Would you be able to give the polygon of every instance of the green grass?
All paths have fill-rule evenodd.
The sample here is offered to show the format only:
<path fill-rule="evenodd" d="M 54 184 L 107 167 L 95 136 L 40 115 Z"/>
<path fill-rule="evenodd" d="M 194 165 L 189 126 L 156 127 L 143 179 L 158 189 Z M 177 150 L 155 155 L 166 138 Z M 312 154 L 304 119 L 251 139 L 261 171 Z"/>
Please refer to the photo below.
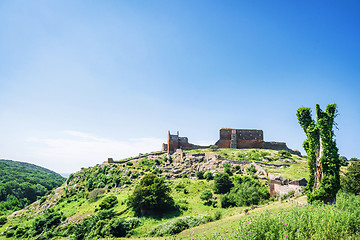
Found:
<path fill-rule="evenodd" d="M 290 167 L 279 168 L 275 167 L 267 167 L 266 170 L 267 172 L 277 174 L 283 177 L 288 179 L 295 180 L 301 178 L 308 178 L 308 172 L 307 163 L 302 162 L 298 162 L 295 164 L 290 164 L 289 163 Z"/>

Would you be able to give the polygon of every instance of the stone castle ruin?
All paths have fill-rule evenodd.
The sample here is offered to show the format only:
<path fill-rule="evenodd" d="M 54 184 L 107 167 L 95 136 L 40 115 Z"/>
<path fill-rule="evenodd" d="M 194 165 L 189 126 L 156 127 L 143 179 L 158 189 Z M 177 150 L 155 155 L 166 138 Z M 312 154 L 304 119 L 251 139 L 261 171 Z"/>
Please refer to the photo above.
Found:
<path fill-rule="evenodd" d="M 220 139 L 214 144 L 221 148 L 232 148 L 237 149 L 258 148 L 262 149 L 283 150 L 289 151 L 291 153 L 296 155 L 301 156 L 300 152 L 296 150 L 289 149 L 285 142 L 268 142 L 264 141 L 263 136 L 263 130 L 246 129 L 242 129 L 222 128 L 220 131 Z M 162 150 L 167 152 L 169 154 L 175 153 L 177 149 L 187 150 L 207 148 L 211 146 L 201 146 L 190 143 L 189 142 L 187 137 L 180 137 L 178 131 L 176 135 L 172 135 L 168 130 L 168 139 L 167 143 L 163 143 Z"/>

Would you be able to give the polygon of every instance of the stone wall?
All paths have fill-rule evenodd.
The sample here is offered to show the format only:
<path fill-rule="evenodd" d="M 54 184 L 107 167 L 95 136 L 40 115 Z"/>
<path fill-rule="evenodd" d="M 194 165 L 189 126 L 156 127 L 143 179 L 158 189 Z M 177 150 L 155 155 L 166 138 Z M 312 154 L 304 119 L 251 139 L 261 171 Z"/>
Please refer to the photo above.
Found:
<path fill-rule="evenodd" d="M 291 153 L 296 155 L 301 156 L 301 153 L 297 150 L 293 150 L 287 147 L 286 143 L 282 142 L 263 142 L 263 147 L 264 149 L 279 150 L 285 150 Z"/>
<path fill-rule="evenodd" d="M 205 148 L 209 148 L 211 146 L 201 146 L 190 143 L 189 142 L 187 137 L 181 137 L 179 136 L 179 132 L 177 132 L 177 135 L 171 135 L 169 130 L 168 135 L 168 143 L 162 145 L 162 149 L 168 148 L 166 150 L 166 151 L 171 154 L 175 152 L 176 152 L 177 149 L 188 150 Z"/>
<path fill-rule="evenodd" d="M 237 149 L 246 148 L 263 148 L 262 143 L 263 145 L 263 131 L 261 130 L 247 129 L 239 129 L 223 128 L 221 129 L 220 130 L 220 138 L 215 144 L 221 148 L 239 148 Z"/>
<path fill-rule="evenodd" d="M 291 153 L 296 155 L 301 156 L 300 152 L 296 150 L 289 149 L 284 142 L 266 142 L 262 139 L 264 138 L 262 130 L 248 129 L 243 129 L 222 128 L 220 131 L 220 136 L 219 140 L 214 144 L 221 148 L 233 148 L 242 149 L 257 148 L 261 149 L 284 150 L 288 151 Z M 197 149 L 208 148 L 211 146 L 201 146 L 190 143 L 189 142 L 187 137 L 180 137 L 178 131 L 176 135 L 171 135 L 169 130 L 168 133 L 168 139 L 167 143 L 162 143 L 162 150 L 170 154 L 174 153 L 178 149 L 188 150 Z"/>
<path fill-rule="evenodd" d="M 270 197 L 274 197 L 277 195 L 281 196 L 286 194 L 290 192 L 291 191 L 295 191 L 295 195 L 301 193 L 302 189 L 303 186 L 304 188 L 307 184 L 307 182 L 305 178 L 297 179 L 299 180 L 294 180 L 284 179 L 280 177 L 276 177 L 270 180 Z"/>

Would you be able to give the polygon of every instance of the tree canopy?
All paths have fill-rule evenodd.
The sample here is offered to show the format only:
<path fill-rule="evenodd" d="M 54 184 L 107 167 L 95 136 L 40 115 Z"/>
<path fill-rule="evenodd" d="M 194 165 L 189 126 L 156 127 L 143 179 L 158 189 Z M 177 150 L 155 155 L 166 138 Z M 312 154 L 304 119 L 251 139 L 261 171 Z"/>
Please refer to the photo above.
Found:
<path fill-rule="evenodd" d="M 157 214 L 169 210 L 174 207 L 174 202 L 170 194 L 171 190 L 165 182 L 164 178 L 158 177 L 154 174 L 151 173 L 144 176 L 136 187 L 133 193 L 129 198 L 129 205 L 139 214 Z"/>
<path fill-rule="evenodd" d="M 24 206 L 37 200 L 38 196 L 44 196 L 49 191 L 61 185 L 66 179 L 54 172 L 49 170 L 32 164 L 8 160 L 0 160 L 0 213 L 5 213 L 3 212 L 18 210 L 24 207 Z"/>

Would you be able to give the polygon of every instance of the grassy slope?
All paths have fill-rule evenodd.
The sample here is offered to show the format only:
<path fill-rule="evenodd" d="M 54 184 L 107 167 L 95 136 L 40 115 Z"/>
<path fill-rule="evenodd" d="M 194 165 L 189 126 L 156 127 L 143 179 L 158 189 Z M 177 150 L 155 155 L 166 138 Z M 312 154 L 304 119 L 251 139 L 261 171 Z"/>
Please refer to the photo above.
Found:
<path fill-rule="evenodd" d="M 245 207 L 238 207 L 225 209 L 218 207 L 206 206 L 200 199 L 201 192 L 206 189 L 212 189 L 213 181 L 189 179 L 185 178 L 168 181 L 172 189 L 172 195 L 176 202 L 181 203 L 186 207 L 180 214 L 164 216 L 161 218 L 148 218 L 142 217 L 143 224 L 132 231 L 133 237 L 140 237 L 159 224 L 163 223 L 175 217 L 202 214 L 214 215 L 215 211 L 221 212 L 223 220 L 218 221 L 203 225 L 191 230 L 187 230 L 179 234 L 179 237 L 186 237 L 194 231 L 193 235 L 199 236 L 207 232 L 211 233 L 212 230 L 221 231 L 221 228 L 226 229 L 236 223 Z M 95 209 L 97 209 L 102 197 L 94 201 L 90 201 L 85 197 L 80 197 L 85 186 L 86 178 L 89 174 L 99 171 L 103 166 L 99 165 L 88 169 L 84 169 L 80 172 L 74 175 L 66 189 L 76 188 L 76 194 L 64 197 L 54 208 L 57 211 L 62 211 L 67 218 L 67 221 L 77 222 L 88 216 L 95 214 Z M 126 200 L 129 195 L 140 178 L 140 175 L 138 179 L 132 179 L 133 183 L 119 188 L 108 189 L 105 195 L 110 194 L 116 195 L 120 203 L 114 207 L 114 211 L 122 213 L 122 217 L 128 218 L 134 216 L 134 212 L 128 209 L 126 205 Z M 261 158 L 253 159 L 257 157 L 253 150 L 239 149 L 222 149 L 213 153 L 220 154 L 229 159 L 238 160 L 239 156 L 252 160 L 261 161 Z M 278 169 L 273 170 L 278 171 L 284 177 L 288 177 L 291 179 L 296 179 L 300 177 L 306 177 L 307 173 L 305 172 L 304 163 L 299 163 L 293 164 L 288 168 Z M 107 174 L 114 174 L 110 172 L 112 171 L 120 176 L 130 170 L 133 172 L 146 172 L 151 168 L 145 166 L 141 166 L 138 161 L 134 161 L 134 166 L 123 164 L 111 165 L 112 170 Z M 0 232 L 4 231 L 7 226 L 21 223 L 30 226 L 34 220 L 33 215 L 39 212 L 39 210 L 34 209 L 23 212 L 23 217 L 11 218 L 7 224 L 0 228 Z M 277 151 L 267 150 L 255 150 L 256 153 L 265 152 L 274 159 L 271 163 L 284 164 L 276 155 Z M 280 207 L 283 205 L 277 202 L 264 208 L 273 207 Z M 208 149 L 203 150 L 195 150 L 190 152 L 196 153 L 201 152 L 212 152 Z M 218 206 L 220 206 L 220 195 L 215 195 L 217 198 Z M 302 158 L 293 155 L 292 159 L 298 160 Z M 261 211 L 262 207 L 249 212 L 254 212 Z M 184 187 L 189 191 L 186 195 L 184 192 Z M 164 238 L 154 238 L 157 239 L 166 239 Z M 35 205 L 39 205 L 39 201 Z"/>

